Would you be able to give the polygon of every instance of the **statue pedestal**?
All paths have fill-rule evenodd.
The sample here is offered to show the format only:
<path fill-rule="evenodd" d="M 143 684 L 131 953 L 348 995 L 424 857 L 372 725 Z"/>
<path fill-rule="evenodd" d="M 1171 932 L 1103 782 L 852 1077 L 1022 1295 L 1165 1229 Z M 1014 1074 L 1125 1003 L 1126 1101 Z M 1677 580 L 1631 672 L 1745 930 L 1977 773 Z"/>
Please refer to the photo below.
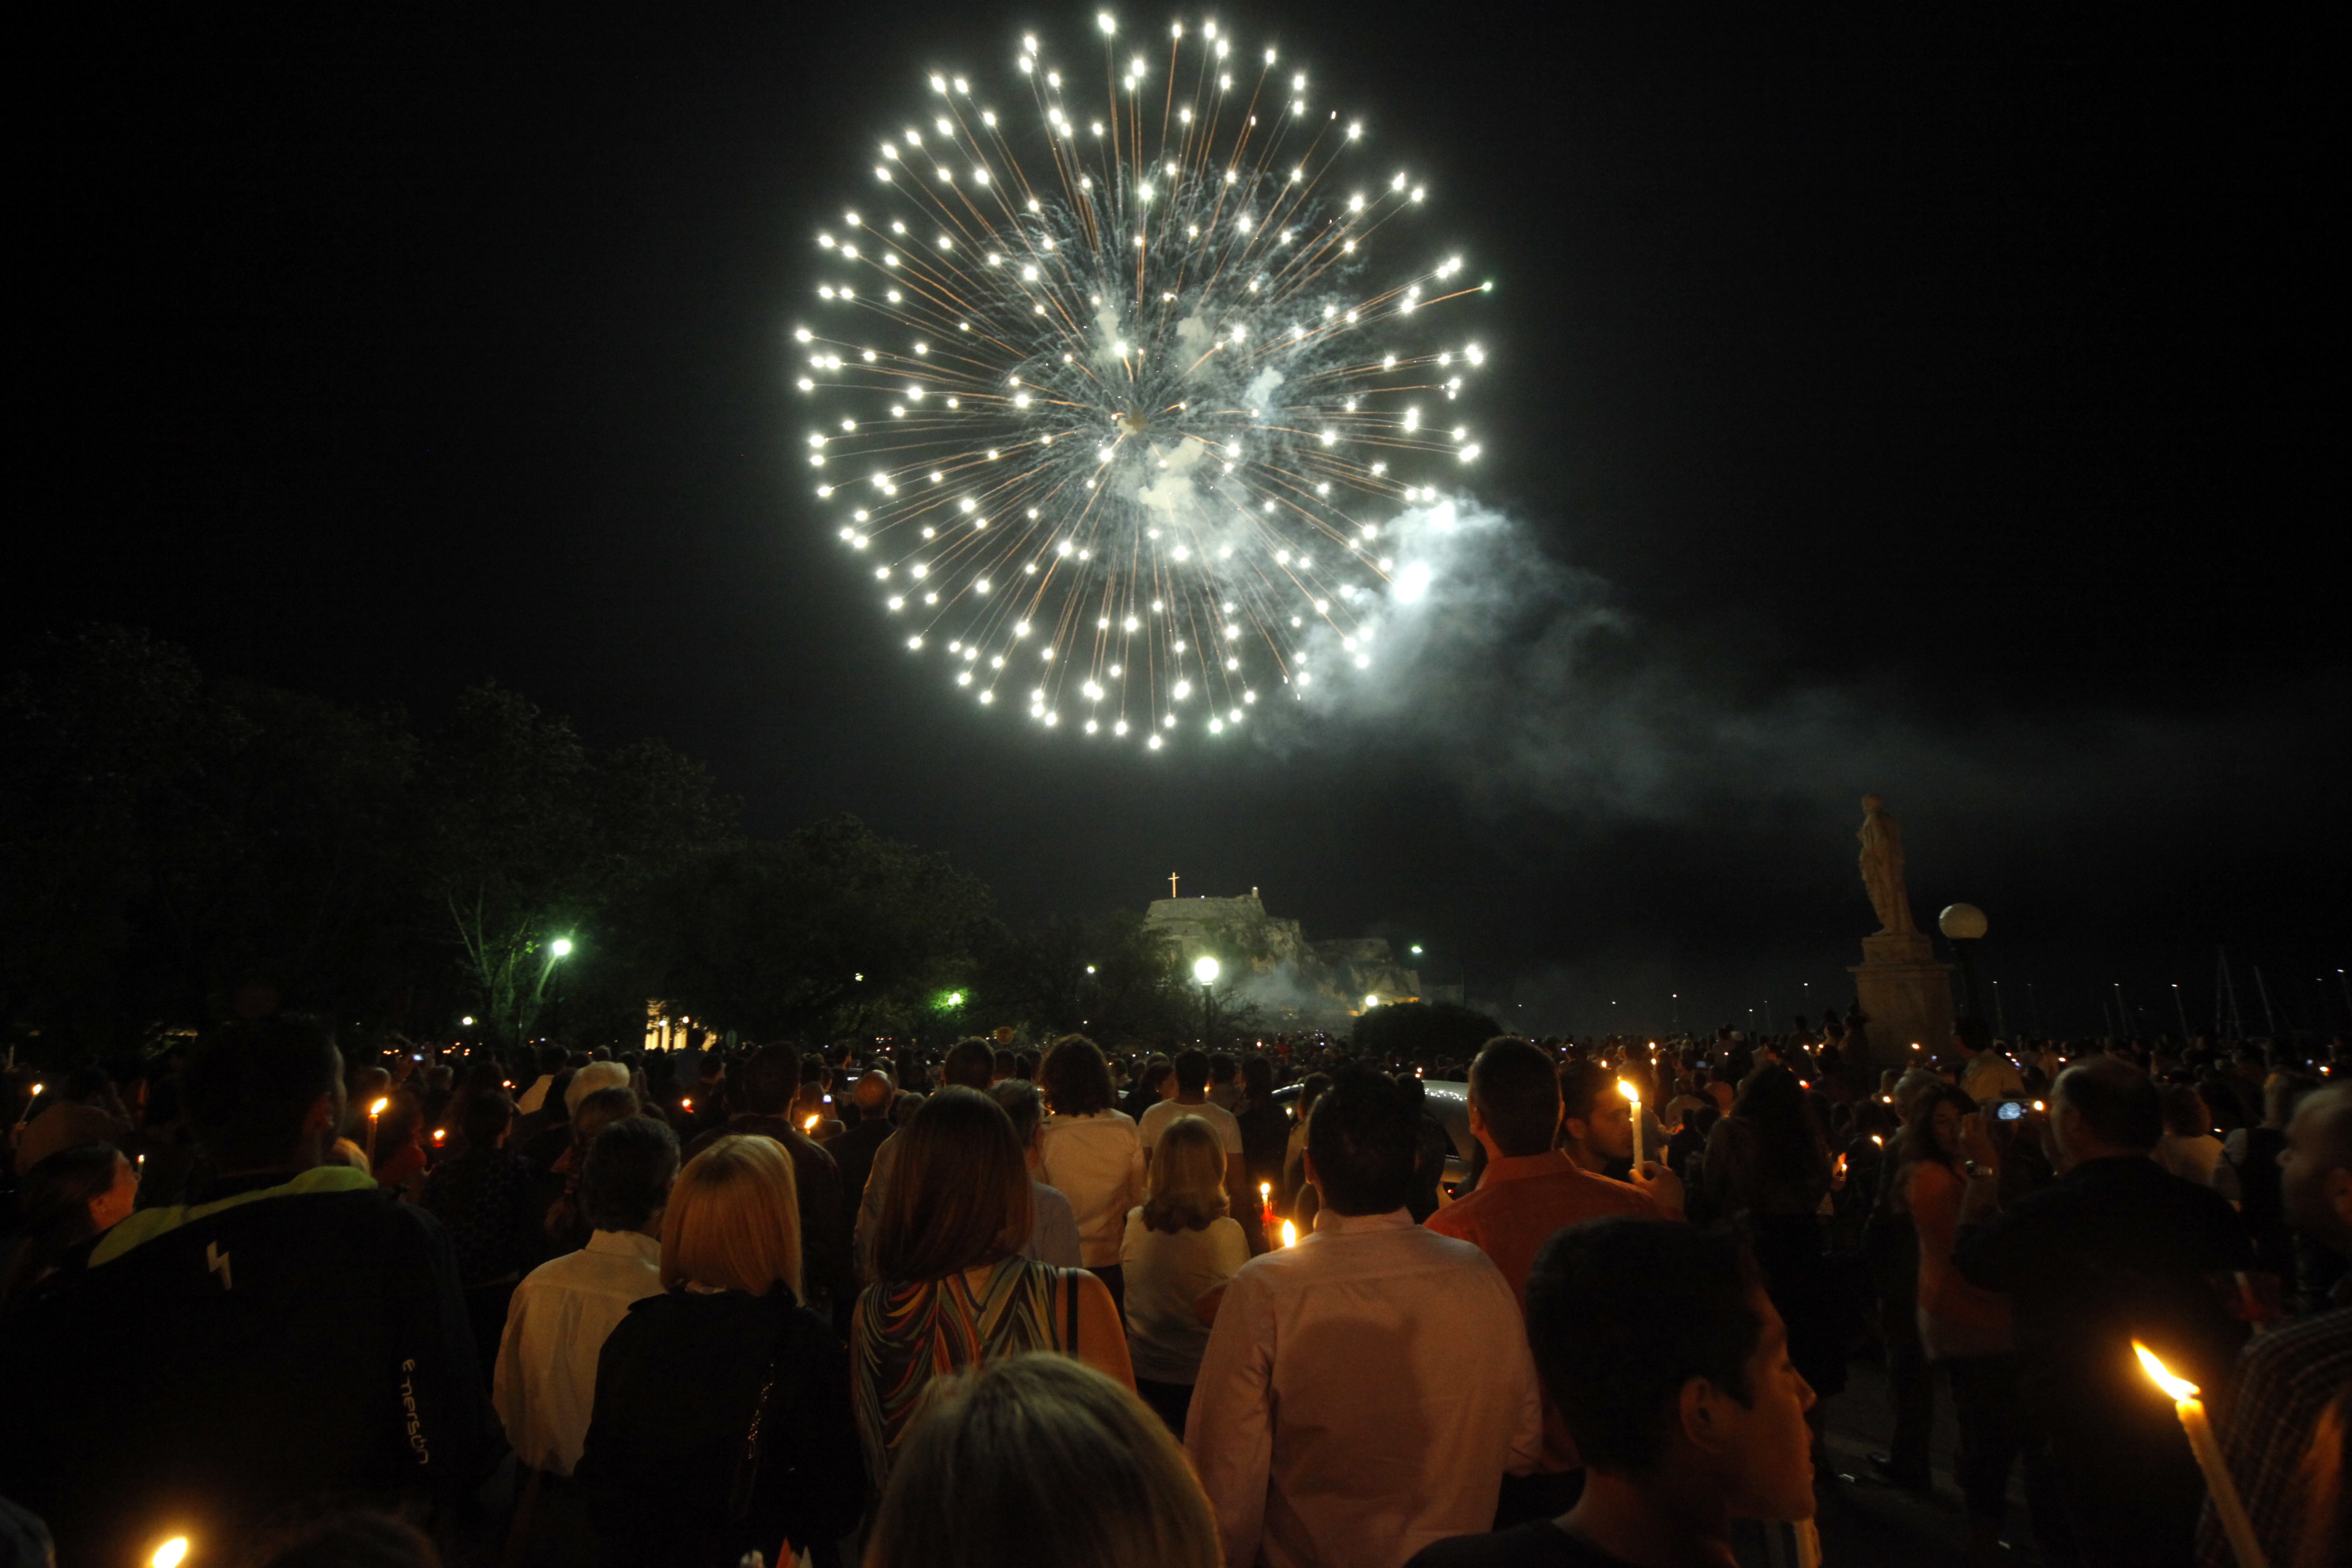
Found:
<path fill-rule="evenodd" d="M 1948 1055 L 1952 1045 L 1955 1008 L 1951 980 L 1955 965 L 1935 960 L 1932 942 L 1925 933 L 1882 933 L 1863 939 L 1864 963 L 1848 968 L 1854 978 L 1857 999 L 1868 1020 L 1870 1068 L 1904 1068 Z"/>

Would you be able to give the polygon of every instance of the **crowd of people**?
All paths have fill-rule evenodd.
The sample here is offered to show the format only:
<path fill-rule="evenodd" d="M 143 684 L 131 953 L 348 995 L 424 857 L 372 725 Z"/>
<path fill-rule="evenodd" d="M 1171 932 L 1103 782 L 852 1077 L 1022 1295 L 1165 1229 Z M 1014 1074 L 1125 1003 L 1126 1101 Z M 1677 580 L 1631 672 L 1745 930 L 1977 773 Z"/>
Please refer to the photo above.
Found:
<path fill-rule="evenodd" d="M 1884 1357 L 1894 1434 L 1874 1479 L 1927 1492 L 1937 1390 L 1951 1402 L 1971 1562 L 1994 1563 L 2025 1531 L 2050 1563 L 2224 1568 L 2233 1551 L 2171 1401 L 2140 1372 L 2136 1342 L 2201 1389 L 2261 1547 L 2278 1568 L 2352 1562 L 2343 1458 L 2352 1382 L 2352 1051 L 2159 1042 L 2001 1041 L 1965 1018 L 1948 1049 L 1875 1062 L 1859 1015 L 1766 1038 L 1488 1040 L 1469 1060 L 1367 1060 L 1326 1037 L 1108 1054 L 1089 1039 L 720 1045 L 669 1052 L 439 1047 L 346 1052 L 314 1017 L 248 1018 L 159 1056 L 8 1079 L 13 1223 L 0 1258 L 0 1538 L 31 1561 L 199 1564 L 915 1564 L 1641 1568 L 1735 1561 L 1748 1521 L 1796 1526 L 1801 1553 L 1830 1467 L 1825 1416 L 1859 1356 Z"/>

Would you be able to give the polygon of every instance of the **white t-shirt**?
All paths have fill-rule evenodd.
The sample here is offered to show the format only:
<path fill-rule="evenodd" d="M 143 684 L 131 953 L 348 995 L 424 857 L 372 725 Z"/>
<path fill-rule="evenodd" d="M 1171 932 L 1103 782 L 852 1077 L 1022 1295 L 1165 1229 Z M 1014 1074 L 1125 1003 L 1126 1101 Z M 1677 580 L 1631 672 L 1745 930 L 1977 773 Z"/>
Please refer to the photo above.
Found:
<path fill-rule="evenodd" d="M 1212 1123 L 1227 1155 L 1237 1156 L 1243 1152 L 1242 1132 L 1234 1113 L 1212 1103 L 1186 1104 L 1174 1100 L 1162 1100 L 1147 1110 L 1139 1125 L 1142 1148 L 1148 1156 L 1170 1123 L 1184 1115 L 1196 1115 Z"/>
<path fill-rule="evenodd" d="M 1243 1228 L 1231 1217 L 1220 1217 L 1202 1230 L 1156 1231 L 1147 1226 L 1139 1205 L 1128 1214 L 1120 1257 L 1124 1270 L 1125 1309 L 1134 1373 L 1142 1379 L 1188 1385 L 1195 1381 L 1211 1331 L 1194 1310 L 1197 1300 L 1227 1280 L 1250 1258 Z"/>

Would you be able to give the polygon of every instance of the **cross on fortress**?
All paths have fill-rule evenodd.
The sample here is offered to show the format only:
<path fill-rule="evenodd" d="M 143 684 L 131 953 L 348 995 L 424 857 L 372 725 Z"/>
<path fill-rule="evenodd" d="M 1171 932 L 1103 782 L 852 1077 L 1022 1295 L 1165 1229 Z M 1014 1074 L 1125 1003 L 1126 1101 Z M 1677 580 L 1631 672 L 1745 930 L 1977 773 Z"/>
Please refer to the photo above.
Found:
<path fill-rule="evenodd" d="M 1178 874 L 1171 872 L 1169 879 L 1171 885 L 1171 900 L 1177 897 Z"/>

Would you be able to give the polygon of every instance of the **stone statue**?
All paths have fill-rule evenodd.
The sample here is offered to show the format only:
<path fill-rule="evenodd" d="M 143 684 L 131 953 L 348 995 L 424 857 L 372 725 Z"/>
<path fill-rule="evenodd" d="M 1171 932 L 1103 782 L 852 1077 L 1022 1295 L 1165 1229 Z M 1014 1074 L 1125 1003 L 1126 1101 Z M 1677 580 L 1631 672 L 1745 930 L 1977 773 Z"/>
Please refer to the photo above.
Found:
<path fill-rule="evenodd" d="M 1874 910 L 1882 923 L 1880 935 L 1914 933 L 1916 929 L 1908 902 L 1899 826 L 1892 815 L 1884 810 L 1882 798 L 1874 794 L 1862 797 L 1865 818 L 1858 833 L 1861 873 Z"/>

